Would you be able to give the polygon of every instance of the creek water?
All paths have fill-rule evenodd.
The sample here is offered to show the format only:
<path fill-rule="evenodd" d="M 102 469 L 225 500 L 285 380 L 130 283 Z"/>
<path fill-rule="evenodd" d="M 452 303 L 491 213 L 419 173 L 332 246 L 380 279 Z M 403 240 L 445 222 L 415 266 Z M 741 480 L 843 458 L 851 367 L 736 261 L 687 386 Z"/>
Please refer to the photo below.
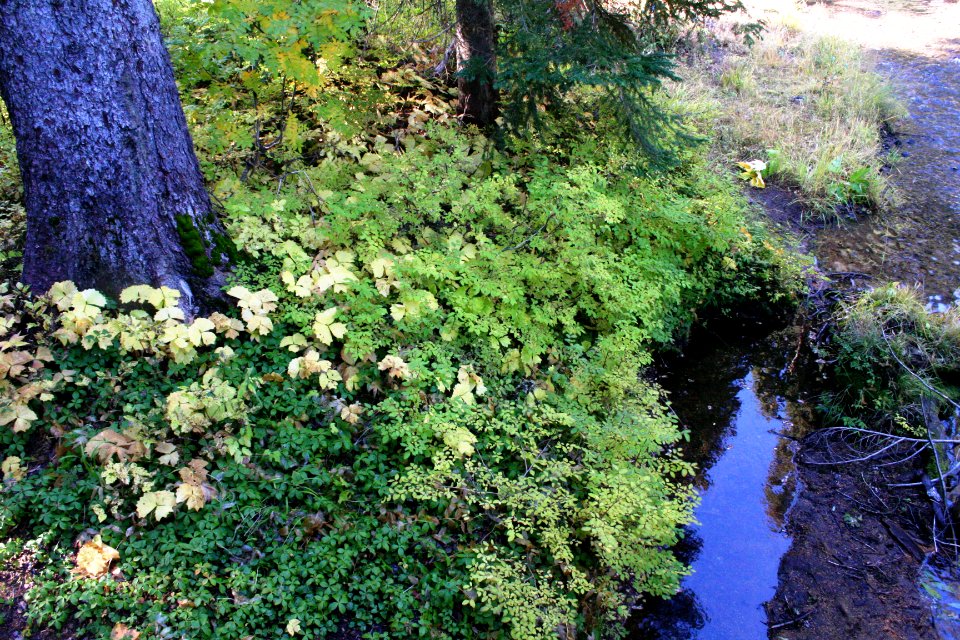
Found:
<path fill-rule="evenodd" d="M 800 436 L 811 427 L 811 405 L 801 392 L 805 385 L 785 374 L 796 342 L 788 330 L 751 341 L 725 341 L 716 336 L 696 341 L 683 357 L 669 361 L 660 382 L 670 393 L 679 420 L 692 434 L 683 454 L 702 468 L 695 481 L 701 498 L 694 523 L 675 552 L 694 570 L 682 583 L 682 591 L 670 600 L 649 599 L 628 623 L 628 636 L 634 640 L 738 640 L 768 637 L 769 624 L 763 605 L 775 595 L 779 562 L 792 543 L 784 531 L 784 516 L 797 489 L 789 439 L 776 434 Z M 911 114 L 886 141 L 887 149 L 902 158 L 888 172 L 900 202 L 884 215 L 869 217 L 820 230 L 810 247 L 825 271 L 865 273 L 875 280 L 921 285 L 932 311 L 942 311 L 960 299 L 960 42 L 957 38 L 953 52 L 924 55 L 889 49 L 874 51 L 877 69 L 891 84 Z M 920 584 L 930 596 L 938 635 L 945 640 L 960 640 L 960 580 L 955 571 L 928 564 Z M 924 11 L 929 2 L 922 0 L 914 10 Z"/>
<path fill-rule="evenodd" d="M 788 436 L 796 429 L 796 419 L 803 420 L 806 402 L 791 391 L 785 371 L 794 339 L 785 331 L 760 340 L 725 340 L 719 336 L 700 336 L 682 356 L 670 360 L 659 381 L 670 394 L 671 404 L 682 425 L 690 431 L 690 440 L 683 450 L 684 456 L 701 467 L 694 481 L 701 500 L 695 512 L 697 523 L 688 527 L 684 541 L 675 550 L 692 568 L 693 573 L 683 580 L 681 593 L 669 600 L 652 599 L 629 623 L 629 637 L 635 640 L 727 640 L 767 637 L 767 620 L 763 604 L 774 596 L 780 559 L 790 546 L 790 539 L 784 531 L 784 516 L 794 494 L 796 476 Z"/>

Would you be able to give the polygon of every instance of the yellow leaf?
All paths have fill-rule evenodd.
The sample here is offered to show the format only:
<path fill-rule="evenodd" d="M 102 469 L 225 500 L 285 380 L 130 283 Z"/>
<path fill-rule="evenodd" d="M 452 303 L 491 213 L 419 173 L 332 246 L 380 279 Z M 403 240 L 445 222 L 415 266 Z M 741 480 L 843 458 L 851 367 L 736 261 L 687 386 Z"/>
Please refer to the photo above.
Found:
<path fill-rule="evenodd" d="M 341 339 L 345 334 L 347 330 L 345 324 L 333 322 L 335 316 L 337 312 L 337 307 L 332 307 L 316 314 L 313 329 L 315 335 L 320 342 L 326 345 L 331 345 L 334 338 Z"/>
<path fill-rule="evenodd" d="M 475 450 L 473 445 L 477 442 L 477 437 L 464 427 L 456 427 L 445 430 L 443 434 L 443 440 L 446 445 L 451 448 L 458 457 L 468 457 L 472 455 Z"/>
<path fill-rule="evenodd" d="M 292 636 L 301 633 L 301 623 L 299 619 L 294 618 L 289 620 L 285 628 L 287 633 Z"/>
<path fill-rule="evenodd" d="M 106 574 L 112 562 L 119 559 L 119 552 L 115 549 L 102 543 L 101 537 L 98 535 L 86 543 L 78 551 L 74 573 L 96 578 Z"/>
<path fill-rule="evenodd" d="M 360 421 L 360 416 L 363 412 L 362 405 L 356 403 L 342 408 L 340 414 L 341 419 L 342 419 L 350 424 L 355 424 Z"/>
<path fill-rule="evenodd" d="M 89 440 L 84 448 L 85 453 L 89 456 L 97 456 L 101 463 L 107 463 L 114 455 L 120 462 L 137 460 L 146 455 L 146 449 L 142 443 L 135 439 L 111 429 L 104 429 L 95 435 Z"/>
<path fill-rule="evenodd" d="M 154 320 L 158 322 L 175 321 L 185 321 L 185 313 L 178 307 L 172 306 L 159 309 L 154 316 Z"/>
<path fill-rule="evenodd" d="M 165 490 L 146 493 L 141 497 L 137 504 L 137 513 L 140 518 L 146 518 L 152 511 L 157 522 L 172 513 L 176 506 L 177 501 L 174 493 Z"/>
<path fill-rule="evenodd" d="M 290 351 L 295 353 L 300 351 L 307 346 L 307 342 L 306 337 L 299 333 L 297 333 L 290 336 L 285 337 L 281 340 L 280 347 L 282 348 L 286 348 Z"/>
<path fill-rule="evenodd" d="M 111 631 L 110 640 L 138 640 L 140 637 L 140 632 L 133 629 L 122 623 L 117 623 Z"/>
<path fill-rule="evenodd" d="M 248 331 L 254 339 L 258 339 L 261 336 L 268 335 L 273 329 L 273 324 L 271 319 L 265 316 L 258 315 L 254 315 L 244 319 L 246 320 L 246 327 Z"/>
<path fill-rule="evenodd" d="M 394 263 L 392 259 L 385 257 L 380 257 L 373 261 L 370 265 L 371 270 L 376 278 L 386 278 L 392 276 L 394 273 L 393 266 L 394 268 Z"/>
<path fill-rule="evenodd" d="M 213 344 L 216 340 L 214 323 L 209 319 L 200 317 L 196 319 L 187 329 L 187 336 L 189 340 L 194 346 L 209 345 Z"/>
<path fill-rule="evenodd" d="M 38 415 L 25 404 L 15 402 L 0 409 L 0 426 L 13 423 L 12 431 L 17 432 L 22 432 L 27 430 L 33 422 L 38 419 Z"/>
<path fill-rule="evenodd" d="M 70 303 L 74 296 L 78 291 L 75 285 L 72 281 L 63 281 L 53 284 L 47 294 L 51 300 L 61 311 L 65 311 L 70 308 Z"/>
<path fill-rule="evenodd" d="M 388 371 L 388 375 L 393 378 L 406 379 L 411 376 L 411 372 L 406 362 L 402 360 L 399 356 L 388 355 L 381 360 L 378 364 L 379 371 Z"/>
<path fill-rule="evenodd" d="M 153 447 L 157 452 L 161 454 L 157 461 L 161 464 L 169 466 L 175 466 L 179 460 L 179 454 L 173 444 L 165 442 L 160 442 Z"/>
<path fill-rule="evenodd" d="M 454 387 L 452 397 L 459 398 L 468 405 L 473 405 L 475 402 L 474 394 L 479 395 L 483 395 L 486 390 L 481 377 L 473 372 L 472 367 L 462 366 L 458 372 L 458 383 Z"/>
<path fill-rule="evenodd" d="M 238 337 L 241 330 L 243 330 L 243 323 L 237 319 L 229 317 L 219 312 L 216 312 L 210 315 L 209 319 L 214 325 L 217 333 L 223 333 L 227 339 L 232 339 Z"/>
<path fill-rule="evenodd" d="M 11 482 L 17 482 L 25 478 L 26 474 L 26 470 L 22 465 L 22 458 L 15 456 L 9 456 L 0 463 L 0 470 L 3 474 L 4 481 Z"/>
<path fill-rule="evenodd" d="M 189 484 L 182 484 L 177 487 L 176 496 L 176 503 L 186 502 L 188 508 L 192 510 L 199 510 L 204 506 L 205 502 L 202 489 L 198 486 Z"/>

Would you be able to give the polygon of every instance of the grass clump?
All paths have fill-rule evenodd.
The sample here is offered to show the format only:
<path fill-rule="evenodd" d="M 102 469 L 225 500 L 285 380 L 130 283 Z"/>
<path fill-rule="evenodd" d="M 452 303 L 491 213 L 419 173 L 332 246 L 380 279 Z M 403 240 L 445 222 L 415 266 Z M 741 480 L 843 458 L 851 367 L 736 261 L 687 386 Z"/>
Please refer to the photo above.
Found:
<path fill-rule="evenodd" d="M 768 163 L 763 177 L 797 190 L 799 200 L 815 213 L 828 216 L 838 208 L 850 205 L 879 210 L 893 203 L 893 195 L 882 170 L 880 131 L 891 121 L 904 115 L 904 110 L 885 83 L 870 68 L 857 46 L 835 38 L 808 35 L 778 22 L 768 27 L 759 41 L 748 47 L 722 27 L 708 35 L 708 47 L 691 55 L 679 73 L 685 80 L 674 88 L 678 101 L 686 103 L 704 127 L 713 127 L 718 151 L 727 163 L 758 159 Z"/>
<path fill-rule="evenodd" d="M 921 399 L 926 398 L 942 410 L 951 409 L 950 400 L 956 401 L 960 396 L 960 315 L 955 307 L 943 313 L 928 313 L 917 289 L 896 284 L 889 284 L 858 295 L 851 300 L 840 303 L 834 315 L 835 328 L 831 344 L 825 351 L 834 361 L 834 373 L 838 390 L 830 396 L 827 406 L 830 416 L 843 420 L 851 426 L 894 429 L 906 428 L 910 425 L 923 431 L 925 420 Z"/>

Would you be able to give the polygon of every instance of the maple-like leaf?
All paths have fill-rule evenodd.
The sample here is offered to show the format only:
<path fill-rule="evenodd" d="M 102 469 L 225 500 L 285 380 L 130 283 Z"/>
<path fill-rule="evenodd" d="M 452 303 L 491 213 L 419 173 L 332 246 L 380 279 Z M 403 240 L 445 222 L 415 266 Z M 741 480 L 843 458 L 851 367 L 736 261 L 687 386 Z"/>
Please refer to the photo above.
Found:
<path fill-rule="evenodd" d="M 12 429 L 15 433 L 26 431 L 34 421 L 38 419 L 37 414 L 25 403 L 15 402 L 7 406 L 0 408 L 0 427 L 12 423 L 13 423 Z"/>
<path fill-rule="evenodd" d="M 163 490 L 145 493 L 139 500 L 137 504 L 137 513 L 140 518 L 146 518 L 152 511 L 157 522 L 172 513 L 176 506 L 177 502 L 174 492 Z"/>
<path fill-rule="evenodd" d="M 207 462 L 199 459 L 192 459 L 188 465 L 179 471 L 181 482 L 177 487 L 176 498 L 177 503 L 186 502 L 188 508 L 192 510 L 199 510 L 210 500 L 216 496 L 216 491 L 211 485 L 207 483 L 208 473 L 206 469 Z"/>
<path fill-rule="evenodd" d="M 185 315 L 182 309 L 176 306 L 160 308 L 154 315 L 154 320 L 158 322 L 176 321 L 185 322 Z"/>
<path fill-rule="evenodd" d="M 156 309 L 160 310 L 176 306 L 181 296 L 181 291 L 164 286 L 157 288 L 146 285 L 135 285 L 124 289 L 120 295 L 120 303 L 145 302 L 151 305 Z"/>
<path fill-rule="evenodd" d="M 453 389 L 452 397 L 461 399 L 464 402 L 469 405 L 475 404 L 475 395 L 484 395 L 486 388 L 481 377 L 472 371 L 472 367 L 462 366 L 458 372 L 458 382 Z"/>
<path fill-rule="evenodd" d="M 24 479 L 26 475 L 26 470 L 22 465 L 22 459 L 17 456 L 7 456 L 0 465 L 0 472 L 2 472 L 4 481 L 11 483 L 20 481 Z"/>
<path fill-rule="evenodd" d="M 267 335 L 273 330 L 273 324 L 271 319 L 262 315 L 253 315 L 245 319 L 246 321 L 246 328 L 252 337 L 256 338 Z"/>
<path fill-rule="evenodd" d="M 474 445 L 477 441 L 476 436 L 466 428 L 462 427 L 447 428 L 443 433 L 443 442 L 459 457 L 470 457 L 474 452 Z"/>
<path fill-rule="evenodd" d="M 330 259 L 325 266 L 326 273 L 322 273 L 316 280 L 314 287 L 315 292 L 322 293 L 332 288 L 335 293 L 342 293 L 348 290 L 348 283 L 358 280 L 357 278 L 349 268 L 335 262 L 334 260 Z"/>
<path fill-rule="evenodd" d="M 398 356 L 388 355 L 383 358 L 378 364 L 379 371 L 387 371 L 389 376 L 393 378 L 406 379 L 411 376 L 411 372 L 406 362 Z"/>
<path fill-rule="evenodd" d="M 360 421 L 360 416 L 363 412 L 363 407 L 358 403 L 342 407 L 340 414 L 341 419 L 351 424 L 355 424 Z"/>
<path fill-rule="evenodd" d="M 325 360 L 321 360 L 318 364 L 318 381 L 321 388 L 331 390 L 335 389 L 342 380 L 340 373 L 332 367 L 332 362 Z"/>
<path fill-rule="evenodd" d="M 295 353 L 300 351 L 307 346 L 307 340 L 305 336 L 299 333 L 295 333 L 295 334 L 285 337 L 281 340 L 280 347 L 288 349 L 290 351 Z"/>
<path fill-rule="evenodd" d="M 71 281 L 61 281 L 52 285 L 47 294 L 50 299 L 61 311 L 65 311 L 70 308 L 73 297 L 78 291 L 76 285 Z"/>
<path fill-rule="evenodd" d="M 215 326 L 213 322 L 207 318 L 199 317 L 187 329 L 187 338 L 194 346 L 209 345 L 213 344 L 216 340 L 216 336 L 214 332 Z"/>
<path fill-rule="evenodd" d="M 137 440 L 109 428 L 101 431 L 92 437 L 87 443 L 84 450 L 87 455 L 97 457 L 101 463 L 107 463 L 114 455 L 120 461 L 135 461 L 146 455 L 146 448 Z"/>
<path fill-rule="evenodd" d="M 161 454 L 157 461 L 161 464 L 169 466 L 175 466 L 179 461 L 180 456 L 176 449 L 175 445 L 165 442 L 160 442 L 153 447 L 157 452 Z"/>
<path fill-rule="evenodd" d="M 177 487 L 176 496 L 177 503 L 181 503 L 186 502 L 188 508 L 196 511 L 201 509 L 206 503 L 202 490 L 199 486 L 188 484 L 182 484 Z"/>
<path fill-rule="evenodd" d="M 117 623 L 111 631 L 110 640 L 139 640 L 141 634 L 140 632 L 129 627 L 123 623 Z"/>
<path fill-rule="evenodd" d="M 376 278 L 388 278 L 394 274 L 394 261 L 388 257 L 379 257 L 370 264 L 370 268 Z"/>
<path fill-rule="evenodd" d="M 332 307 L 316 314 L 313 326 L 313 330 L 315 335 L 320 342 L 326 345 L 331 345 L 334 338 L 341 339 L 345 334 L 348 328 L 342 323 L 334 322 L 334 318 L 338 310 L 338 307 Z"/>
<path fill-rule="evenodd" d="M 75 573 L 95 578 L 105 575 L 109 570 L 111 563 L 120 558 L 119 551 L 103 543 L 99 534 L 91 540 L 82 545 L 77 554 Z"/>

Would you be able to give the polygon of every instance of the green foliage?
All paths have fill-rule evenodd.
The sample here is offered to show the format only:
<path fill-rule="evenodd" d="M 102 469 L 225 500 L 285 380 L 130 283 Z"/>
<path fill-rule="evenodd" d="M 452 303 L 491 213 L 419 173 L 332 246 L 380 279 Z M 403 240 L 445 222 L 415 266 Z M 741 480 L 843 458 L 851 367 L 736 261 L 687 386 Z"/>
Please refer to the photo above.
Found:
<path fill-rule="evenodd" d="M 834 317 L 835 329 L 832 342 L 824 348 L 821 355 L 835 362 L 834 371 L 838 390 L 828 398 L 825 407 L 830 415 L 859 426 L 882 427 L 894 430 L 923 428 L 924 420 L 920 399 L 925 396 L 942 405 L 945 397 L 957 399 L 960 395 L 957 384 L 960 379 L 960 319 L 953 308 L 943 313 L 929 314 L 915 289 L 892 283 L 867 292 L 839 305 Z"/>
<path fill-rule="evenodd" d="M 0 281 L 9 283 L 18 279 L 21 263 L 23 238 L 25 226 L 25 215 L 22 205 L 22 192 L 14 139 L 5 107 L 0 101 Z"/>
<path fill-rule="evenodd" d="M 625 134 L 644 149 L 654 164 L 674 163 L 677 146 L 689 145 L 693 139 L 673 113 L 663 108 L 656 95 L 665 80 L 676 80 L 672 58 L 664 49 L 675 27 L 687 21 L 715 17 L 742 7 L 741 3 L 711 0 L 664 3 L 630 2 L 614 5 L 602 2 L 530 2 L 519 0 L 503 0 L 497 3 L 500 26 L 496 83 L 505 96 L 505 113 L 514 124 L 539 123 L 539 114 L 543 109 L 566 110 L 576 88 L 575 100 L 617 122 Z"/>
<path fill-rule="evenodd" d="M 311 93 L 305 80 L 283 80 L 282 56 L 243 46 L 249 34 L 301 23 L 324 3 L 290 4 L 290 25 L 272 3 L 170 3 L 161 6 L 184 88 L 190 122 L 240 260 L 227 294 L 237 308 L 185 322 L 173 289 L 126 288 L 117 302 L 61 282 L 44 298 L 30 299 L 22 289 L 0 292 L 0 447 L 4 463 L 0 533 L 32 538 L 39 565 L 28 613 L 32 627 L 107 638 L 121 623 L 150 637 L 241 638 L 255 630 L 258 637 L 548 637 L 617 631 L 633 593 L 672 594 L 685 570 L 669 550 L 692 517 L 693 493 L 679 481 L 693 470 L 675 452 L 681 433 L 655 388 L 639 376 L 653 349 L 670 341 L 706 306 L 724 307 L 755 295 L 789 297 L 798 270 L 748 221 L 736 186 L 712 172 L 700 149 L 683 149 L 673 172 L 637 176 L 642 157 L 631 141 L 591 116 L 546 114 L 539 134 L 507 138 L 499 151 L 487 138 L 450 126 L 448 95 L 407 68 L 376 68 L 388 55 L 372 51 L 320 78 L 326 89 Z M 101 576 L 78 572 L 76 550 L 96 536 L 120 555 Z M 320 39 L 302 46 L 280 37 L 275 44 L 316 61 Z M 265 144 L 268 125 L 284 133 Z"/>

